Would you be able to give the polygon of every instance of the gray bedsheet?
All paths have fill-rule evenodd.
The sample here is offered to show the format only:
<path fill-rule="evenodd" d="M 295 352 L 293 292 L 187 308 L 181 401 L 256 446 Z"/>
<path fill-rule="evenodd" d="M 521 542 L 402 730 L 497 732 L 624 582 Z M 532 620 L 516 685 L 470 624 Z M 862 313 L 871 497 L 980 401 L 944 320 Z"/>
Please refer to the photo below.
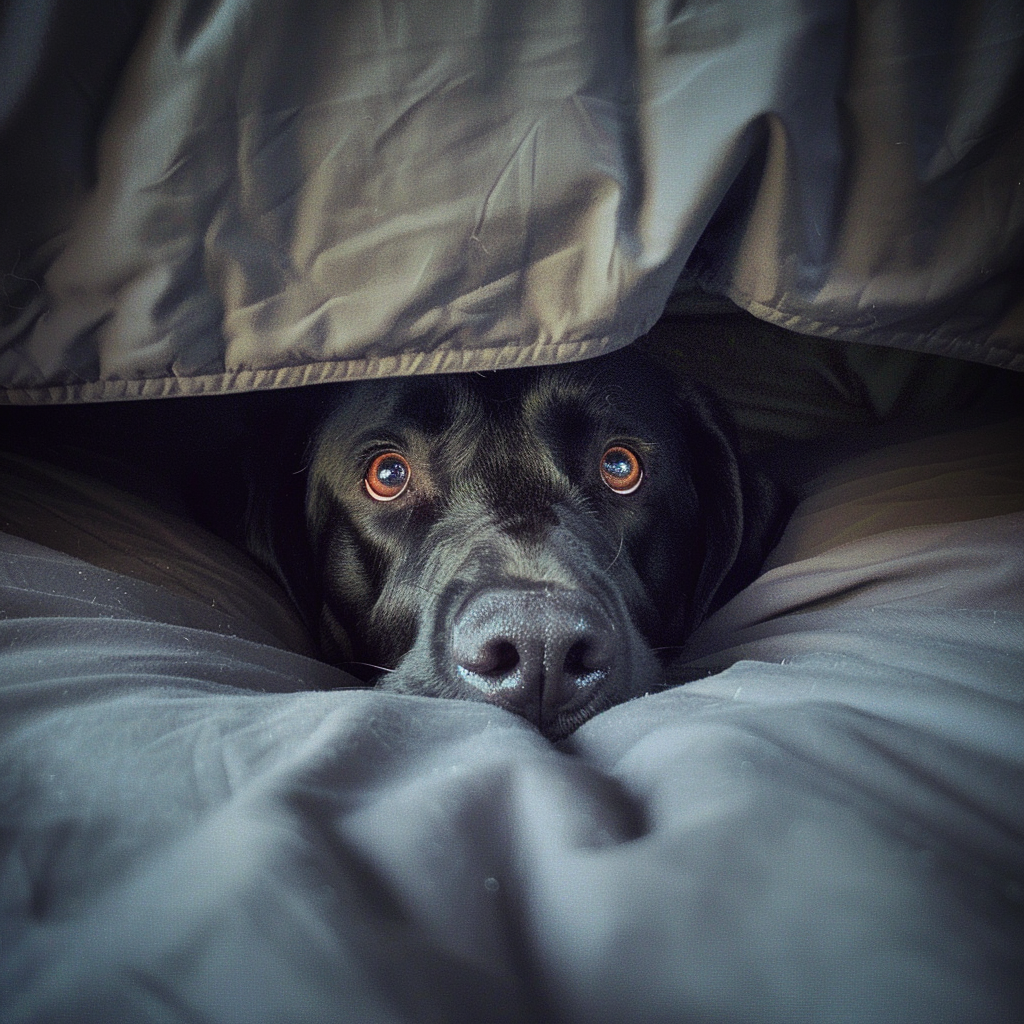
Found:
<path fill-rule="evenodd" d="M 159 613 L 163 587 L 7 534 L 0 563 L 0 785 L 4 847 L 0 883 L 0 1017 L 5 1021 L 780 1021 L 1013 1021 L 1024 1007 L 1024 494 L 1019 425 L 910 444 L 853 463 L 814 483 L 765 575 L 706 622 L 683 661 L 694 682 L 605 711 L 555 748 L 523 721 L 488 706 L 345 689 L 342 673 L 220 623 L 201 599 L 177 593 L 172 617 Z"/>

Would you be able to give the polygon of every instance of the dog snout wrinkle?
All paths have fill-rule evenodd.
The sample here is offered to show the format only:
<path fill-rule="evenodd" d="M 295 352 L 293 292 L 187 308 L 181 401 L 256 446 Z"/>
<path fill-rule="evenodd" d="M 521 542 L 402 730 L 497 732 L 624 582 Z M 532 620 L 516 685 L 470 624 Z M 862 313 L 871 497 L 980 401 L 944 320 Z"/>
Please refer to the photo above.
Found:
<path fill-rule="evenodd" d="M 615 674 L 621 656 L 616 643 L 616 630 L 610 618 L 590 596 L 576 590 L 545 588 L 530 589 L 494 588 L 479 592 L 464 605 L 452 625 L 452 653 L 459 678 L 484 696 L 535 723 L 542 731 L 560 715 L 590 700 L 595 690 Z"/>

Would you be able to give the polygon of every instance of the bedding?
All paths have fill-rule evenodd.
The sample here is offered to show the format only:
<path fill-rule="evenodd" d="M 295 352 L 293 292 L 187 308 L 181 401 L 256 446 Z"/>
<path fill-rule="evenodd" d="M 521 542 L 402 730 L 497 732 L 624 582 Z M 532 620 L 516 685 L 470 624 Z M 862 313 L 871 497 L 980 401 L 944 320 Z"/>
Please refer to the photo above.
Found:
<path fill-rule="evenodd" d="M 5 300 L 0 343 L 0 379 L 11 401 L 36 403 L 214 393 L 370 376 L 492 368 L 584 358 L 633 342 L 657 320 L 682 275 L 765 319 L 807 334 L 892 345 L 1022 369 L 1024 94 L 1024 16 L 1016 0 L 893 0 L 863 7 L 822 0 L 679 4 L 617 0 L 468 0 L 286 4 L 273 0 L 134 0 L 82 8 L 73 0 L 14 0 L 5 7 L 0 94 L 0 262 Z"/>
<path fill-rule="evenodd" d="M 205 575 L 202 556 L 176 555 L 176 577 L 194 572 L 190 596 L 25 538 L 48 525 L 3 511 L 4 537 L 0 742 L 5 812 L 0 1000 L 6 1020 L 913 1020 L 1011 1020 L 1024 1004 L 1024 842 L 1020 795 L 1024 786 L 1024 477 L 1020 457 L 1023 422 L 873 451 L 812 482 L 765 574 L 704 623 L 679 669 L 686 684 L 606 710 L 556 747 L 516 716 L 489 706 L 347 688 L 344 673 L 285 648 L 255 610 L 245 631 L 219 612 L 247 582 Z M 83 523 L 132 498 L 94 488 L 76 510 Z M 67 485 L 32 469 L 36 498 Z M 169 520 L 160 514 L 150 528 L 164 537 Z"/>
<path fill-rule="evenodd" d="M 1024 1018 L 1024 381 L 1024 11 L 1011 0 L 935 4 L 527 2 L 286 4 L 265 0 L 135 0 L 92 4 L 14 0 L 0 11 L 0 895 L 0 1021 L 773 1021 L 1000 1022 Z M 184 461 L 223 450 L 230 427 L 188 405 L 261 389 L 279 394 L 327 381 L 565 362 L 627 346 L 637 343 L 717 391 L 736 416 L 743 446 L 796 494 L 797 508 L 759 577 L 703 622 L 673 666 L 674 685 L 607 710 L 555 745 L 499 707 L 369 690 L 322 660 L 285 593 L 245 554 L 185 514 L 166 471 L 158 425 L 129 465 L 76 426 L 89 411 L 123 434 L 123 399 L 179 416 L 192 427 Z"/>

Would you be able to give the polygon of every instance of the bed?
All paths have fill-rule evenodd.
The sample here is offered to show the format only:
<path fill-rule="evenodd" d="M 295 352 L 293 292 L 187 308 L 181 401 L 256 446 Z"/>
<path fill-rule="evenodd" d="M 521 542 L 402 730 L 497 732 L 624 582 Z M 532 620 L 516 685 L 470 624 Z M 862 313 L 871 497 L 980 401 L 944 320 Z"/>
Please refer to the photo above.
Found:
<path fill-rule="evenodd" d="M 272 3 L 268 0 L 40 5 L 13 2 L 0 20 L 2 262 L 0 532 L 0 1021 L 34 1021 L 1008 1021 L 1024 1017 L 1024 196 L 1024 17 L 1017 4 L 722 4 Z M 172 506 L 112 481 L 97 461 L 75 465 L 30 449 L 32 426 L 72 410 L 197 400 L 370 376 L 479 371 L 587 358 L 634 343 L 715 390 L 736 418 L 741 440 L 795 495 L 795 512 L 758 578 L 700 625 L 673 668 L 676 685 L 604 711 L 557 745 L 494 706 L 375 692 L 321 660 L 286 595 L 249 556 Z"/>

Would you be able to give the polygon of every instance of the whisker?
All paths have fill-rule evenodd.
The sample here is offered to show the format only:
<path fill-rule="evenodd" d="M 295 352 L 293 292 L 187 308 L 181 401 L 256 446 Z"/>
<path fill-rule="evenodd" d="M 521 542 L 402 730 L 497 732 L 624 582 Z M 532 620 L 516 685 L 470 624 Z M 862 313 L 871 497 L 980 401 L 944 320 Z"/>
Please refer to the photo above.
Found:
<path fill-rule="evenodd" d="M 340 664 L 340 667 L 353 666 L 359 666 L 373 668 L 385 672 L 393 672 L 397 669 L 360 661 L 348 661 Z"/>
<path fill-rule="evenodd" d="M 618 548 L 614 557 L 607 567 L 605 572 L 609 571 L 615 563 L 620 555 L 623 547 L 624 537 L 624 531 L 620 531 L 620 540 Z"/>

